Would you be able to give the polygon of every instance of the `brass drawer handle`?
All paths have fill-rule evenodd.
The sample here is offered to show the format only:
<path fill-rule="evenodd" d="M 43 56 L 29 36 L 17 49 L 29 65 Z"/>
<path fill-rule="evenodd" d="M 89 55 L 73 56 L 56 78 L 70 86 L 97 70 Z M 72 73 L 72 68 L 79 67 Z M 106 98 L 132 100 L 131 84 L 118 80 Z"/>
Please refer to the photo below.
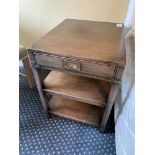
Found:
<path fill-rule="evenodd" d="M 66 69 L 73 70 L 80 71 L 80 63 L 78 62 L 68 61 L 64 60 L 64 68 Z"/>

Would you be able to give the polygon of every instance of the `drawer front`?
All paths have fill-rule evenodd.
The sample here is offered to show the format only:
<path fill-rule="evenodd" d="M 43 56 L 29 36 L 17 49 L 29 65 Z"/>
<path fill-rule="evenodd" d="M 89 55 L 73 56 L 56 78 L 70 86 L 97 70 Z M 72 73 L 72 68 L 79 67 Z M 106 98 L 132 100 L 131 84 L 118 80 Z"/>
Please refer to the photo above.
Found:
<path fill-rule="evenodd" d="M 69 58 L 56 56 L 43 54 L 35 54 L 35 58 L 38 65 L 47 66 L 45 67 L 50 67 L 58 69 L 68 70 L 72 72 L 84 73 L 86 74 L 99 76 L 103 76 L 109 78 L 113 78 L 113 77 L 115 66 L 111 66 L 106 64 L 101 64 L 93 62 L 80 60 L 72 59 Z"/>

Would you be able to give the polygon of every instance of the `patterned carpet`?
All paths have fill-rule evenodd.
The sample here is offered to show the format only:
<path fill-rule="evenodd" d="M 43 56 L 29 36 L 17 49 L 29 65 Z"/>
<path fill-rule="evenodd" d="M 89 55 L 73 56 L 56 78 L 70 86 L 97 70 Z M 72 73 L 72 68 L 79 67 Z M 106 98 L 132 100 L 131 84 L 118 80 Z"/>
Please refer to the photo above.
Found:
<path fill-rule="evenodd" d="M 107 134 L 101 134 L 98 128 L 87 125 L 66 119 L 63 119 L 59 117 L 53 116 L 49 119 L 46 118 L 42 109 L 40 100 L 39 95 L 36 89 L 32 90 L 28 88 L 27 84 L 25 79 L 21 77 L 19 82 L 19 88 L 20 92 L 19 96 L 20 102 L 19 108 L 20 114 L 19 120 L 20 124 L 19 123 L 20 130 L 19 128 L 20 135 L 19 140 L 20 142 L 19 147 L 19 151 L 20 155 L 115 155 L 115 137 L 114 130 L 113 113 L 112 113 L 107 126 L 106 130 Z M 22 67 L 20 67 L 20 71 L 24 71 Z"/>

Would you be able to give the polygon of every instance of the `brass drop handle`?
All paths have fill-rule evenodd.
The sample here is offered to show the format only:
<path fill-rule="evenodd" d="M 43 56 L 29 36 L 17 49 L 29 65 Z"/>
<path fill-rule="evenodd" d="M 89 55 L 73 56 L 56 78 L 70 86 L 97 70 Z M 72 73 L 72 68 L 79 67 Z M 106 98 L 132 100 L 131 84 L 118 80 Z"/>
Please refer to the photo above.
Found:
<path fill-rule="evenodd" d="M 80 71 L 80 63 L 78 62 L 72 61 L 64 60 L 64 68 L 66 69 L 73 70 Z"/>

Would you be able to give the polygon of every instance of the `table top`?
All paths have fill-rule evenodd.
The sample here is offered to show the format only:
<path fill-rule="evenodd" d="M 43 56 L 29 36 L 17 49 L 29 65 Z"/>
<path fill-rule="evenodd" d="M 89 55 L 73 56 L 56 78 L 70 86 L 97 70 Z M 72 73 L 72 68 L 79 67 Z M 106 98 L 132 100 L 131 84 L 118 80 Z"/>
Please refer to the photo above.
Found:
<path fill-rule="evenodd" d="M 115 23 L 110 23 L 91 21 L 82 20 L 66 19 L 52 30 L 46 34 L 40 39 L 35 43 L 32 45 L 31 49 L 36 51 L 37 52 L 42 52 L 44 53 L 57 55 L 70 57 L 81 58 L 89 60 L 94 60 L 98 61 L 111 62 L 118 63 L 118 65 L 125 65 L 125 54 L 124 35 L 124 31 L 122 27 L 118 27 Z"/>

